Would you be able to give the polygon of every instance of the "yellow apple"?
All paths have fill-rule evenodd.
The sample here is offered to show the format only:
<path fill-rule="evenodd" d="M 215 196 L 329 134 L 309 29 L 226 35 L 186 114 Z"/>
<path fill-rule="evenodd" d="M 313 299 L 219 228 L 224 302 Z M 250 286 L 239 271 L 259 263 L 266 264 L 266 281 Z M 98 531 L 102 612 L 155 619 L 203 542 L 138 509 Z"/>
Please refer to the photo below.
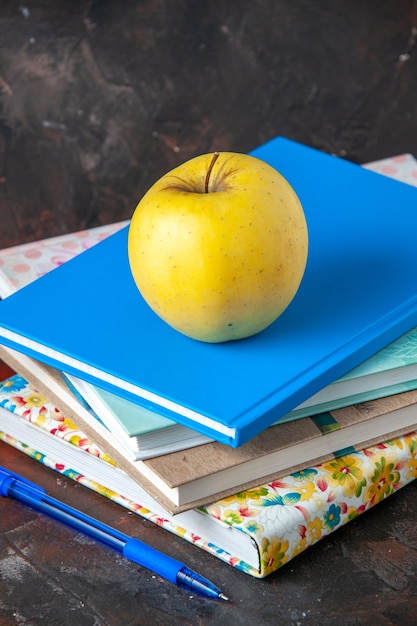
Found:
<path fill-rule="evenodd" d="M 304 213 L 296 193 L 284 177 L 262 160 L 241 153 L 222 152 L 195 157 L 164 175 L 146 193 L 135 209 L 129 229 L 128 252 L 130 267 L 136 284 L 144 299 L 157 315 L 178 331 L 192 338 L 213 343 L 248 337 L 266 328 L 282 313 L 296 294 L 306 266 L 308 246 L 308 234 Z"/>

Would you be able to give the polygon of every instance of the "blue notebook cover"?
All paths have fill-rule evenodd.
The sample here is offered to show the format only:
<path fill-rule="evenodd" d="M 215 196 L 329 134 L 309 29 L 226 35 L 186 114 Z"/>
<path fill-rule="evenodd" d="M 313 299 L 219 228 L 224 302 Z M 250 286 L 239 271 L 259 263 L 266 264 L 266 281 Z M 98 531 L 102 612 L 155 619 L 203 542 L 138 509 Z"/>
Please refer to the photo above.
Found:
<path fill-rule="evenodd" d="M 129 399 L 217 440 L 236 447 L 244 443 L 322 388 L 338 378 L 417 324 L 417 297 L 415 279 L 417 272 L 417 189 L 366 170 L 358 166 L 283 138 L 276 138 L 252 153 L 278 169 L 294 187 L 304 207 L 309 231 L 309 255 L 305 274 L 296 297 L 277 321 L 264 331 L 250 338 L 222 344 L 204 344 L 181 335 L 158 318 L 144 302 L 134 284 L 128 264 L 126 228 L 0 302 L 0 342 Z"/>

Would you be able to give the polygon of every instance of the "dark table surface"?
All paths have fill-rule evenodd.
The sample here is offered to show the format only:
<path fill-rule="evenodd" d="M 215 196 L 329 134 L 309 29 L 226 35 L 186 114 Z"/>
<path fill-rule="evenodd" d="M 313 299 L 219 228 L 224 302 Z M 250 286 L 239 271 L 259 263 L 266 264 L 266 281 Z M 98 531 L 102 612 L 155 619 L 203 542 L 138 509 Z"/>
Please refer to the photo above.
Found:
<path fill-rule="evenodd" d="M 163 172 L 193 156 L 218 149 L 245 152 L 279 134 L 359 163 L 408 152 L 417 156 L 417 0 L 310 1 L 262 0 L 255 2 L 133 0 L 125 3 L 108 0 L 28 0 L 0 2 L 0 248 L 129 218 L 142 194 Z M 412 483 L 261 581 L 237 571 L 208 554 L 49 469 L 0 442 L 0 463 L 39 483 L 57 497 L 183 561 L 219 585 L 230 598 L 228 604 L 195 597 L 70 530 L 10 499 L 0 499 L 0 625 L 162 625 L 273 624 L 301 626 L 368 625 L 405 625 L 417 623 L 417 482 Z"/>

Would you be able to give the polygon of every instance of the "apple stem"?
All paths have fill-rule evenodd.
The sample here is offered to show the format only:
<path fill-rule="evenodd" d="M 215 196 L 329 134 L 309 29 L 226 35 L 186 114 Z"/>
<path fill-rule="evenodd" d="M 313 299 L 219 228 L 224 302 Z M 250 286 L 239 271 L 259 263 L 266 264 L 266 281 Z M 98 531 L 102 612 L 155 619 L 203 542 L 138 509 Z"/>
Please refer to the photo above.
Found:
<path fill-rule="evenodd" d="M 209 188 L 209 180 L 215 163 L 219 156 L 219 152 L 215 151 L 217 152 L 214 152 L 205 178 L 205 194 L 209 192 L 208 186 Z"/>

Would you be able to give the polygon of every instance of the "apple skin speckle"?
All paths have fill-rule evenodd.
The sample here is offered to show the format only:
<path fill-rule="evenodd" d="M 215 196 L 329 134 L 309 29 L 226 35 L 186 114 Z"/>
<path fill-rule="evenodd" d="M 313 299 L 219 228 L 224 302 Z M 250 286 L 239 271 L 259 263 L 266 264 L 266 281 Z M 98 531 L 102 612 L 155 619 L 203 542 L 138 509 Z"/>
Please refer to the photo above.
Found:
<path fill-rule="evenodd" d="M 130 224 L 128 246 L 129 262 L 137 287 L 151 308 L 175 329 L 192 338 L 213 343 L 239 339 L 255 334 L 268 326 L 285 310 L 297 291 L 305 269 L 308 251 L 308 232 L 303 210 L 295 191 L 277 171 L 259 159 L 243 154 L 220 152 L 212 167 L 206 192 L 207 173 L 213 158 L 210 154 L 194 158 L 168 173 L 153 185 L 137 206 Z"/>

